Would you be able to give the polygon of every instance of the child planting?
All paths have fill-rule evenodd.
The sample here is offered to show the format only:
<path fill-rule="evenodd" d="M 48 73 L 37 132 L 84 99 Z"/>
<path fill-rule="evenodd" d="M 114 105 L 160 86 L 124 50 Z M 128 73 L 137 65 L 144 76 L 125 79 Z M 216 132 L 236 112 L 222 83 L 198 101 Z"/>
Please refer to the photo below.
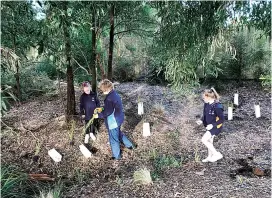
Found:
<path fill-rule="evenodd" d="M 202 120 L 198 120 L 197 122 L 199 125 L 203 123 L 203 124 L 206 128 L 207 132 L 203 135 L 202 139 L 202 143 L 208 148 L 208 156 L 207 158 L 202 160 L 202 162 L 214 162 L 224 157 L 223 156 L 223 155 L 214 148 L 213 143 L 214 136 L 218 135 L 222 130 L 222 126 L 224 121 L 223 106 L 219 101 L 219 96 L 215 89 L 211 88 L 212 89 L 205 90 L 203 94 L 203 99 L 205 103 L 204 106 L 203 115 Z"/>
<path fill-rule="evenodd" d="M 110 146 L 111 146 L 112 154 L 113 155 L 112 159 L 117 160 L 121 158 L 120 142 L 122 142 L 125 146 L 126 147 L 130 149 L 133 149 L 133 144 L 128 139 L 121 131 L 120 129 L 122 124 L 124 120 L 124 115 L 122 102 L 120 97 L 114 89 L 113 84 L 112 82 L 106 79 L 100 83 L 99 87 L 102 92 L 106 95 L 106 97 L 104 101 L 104 107 L 102 108 L 97 108 L 95 112 L 96 113 L 98 113 L 94 116 L 97 118 L 104 118 L 105 124 L 108 131 Z"/>
<path fill-rule="evenodd" d="M 87 124 L 92 117 L 93 117 L 94 111 L 96 108 L 100 106 L 100 102 L 99 101 L 96 93 L 91 91 L 91 87 L 89 83 L 90 82 L 85 82 L 81 85 L 83 86 L 83 91 L 84 91 L 80 98 L 80 117 L 82 118 L 83 115 L 85 115 L 85 124 L 87 127 Z M 94 137 L 95 129 L 95 122 L 91 124 L 86 130 L 85 140 L 84 143 L 87 144 L 89 140 L 89 136 L 90 137 L 94 140 L 95 140 L 95 135 Z"/>

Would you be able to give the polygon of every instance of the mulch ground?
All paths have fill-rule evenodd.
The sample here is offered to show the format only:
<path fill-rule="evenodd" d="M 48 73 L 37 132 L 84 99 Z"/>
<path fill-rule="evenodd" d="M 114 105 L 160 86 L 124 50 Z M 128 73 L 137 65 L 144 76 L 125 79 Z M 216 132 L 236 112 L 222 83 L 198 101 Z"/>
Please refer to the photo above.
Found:
<path fill-rule="evenodd" d="M 238 88 L 240 105 L 234 109 L 234 120 L 225 122 L 223 132 L 215 140 L 215 147 L 224 155 L 223 159 L 215 163 L 202 163 L 198 160 L 206 157 L 207 152 L 200 140 L 205 131 L 203 127 L 197 126 L 195 122 L 202 112 L 203 104 L 198 95 L 191 95 L 185 98 L 175 96 L 169 88 L 136 83 L 124 83 L 116 85 L 116 89 L 120 94 L 123 100 L 126 117 L 123 130 L 128 137 L 139 146 L 133 152 L 124 148 L 123 159 L 119 161 L 117 167 L 113 167 L 107 133 L 103 124 L 101 127 L 96 141 L 88 145 L 98 150 L 91 159 L 85 159 L 79 150 L 79 145 L 83 143 L 84 137 L 82 133 L 83 125 L 77 120 L 74 138 L 74 145 L 70 145 L 69 134 L 69 129 L 65 123 L 63 105 L 62 101 L 66 102 L 66 98 L 61 98 L 58 94 L 48 97 L 42 97 L 23 103 L 20 107 L 15 107 L 1 120 L 8 126 L 2 125 L 1 141 L 2 147 L 1 152 L 2 164 L 12 164 L 18 166 L 27 173 L 45 173 L 63 181 L 68 185 L 63 197 L 216 197 L 271 197 L 271 179 L 270 175 L 271 155 L 271 94 L 266 92 L 257 84 L 248 83 Z M 181 167 L 164 167 L 161 171 L 159 177 L 149 186 L 140 186 L 133 183 L 133 175 L 134 171 L 145 167 L 153 173 L 156 166 L 153 156 L 155 152 L 158 157 L 165 155 L 184 159 Z M 226 90 L 220 92 L 222 102 L 226 109 L 225 113 L 227 118 L 227 103 L 233 101 L 234 90 L 229 86 Z M 62 161 L 56 165 L 46 152 L 53 147 L 63 155 Z M 142 128 L 143 122 L 150 122 L 152 136 L 146 138 L 142 137 Z M 139 99 L 144 102 L 145 116 L 137 116 L 137 103 Z M 262 117 L 256 120 L 254 113 L 254 104 L 260 104 Z M 37 142 L 41 143 L 38 162 L 33 161 Z M 265 172 L 265 176 L 257 176 L 253 169 Z M 76 87 L 76 99 L 78 102 L 81 91 Z M 63 82 L 62 87 L 64 94 L 66 86 Z M 204 174 L 197 174 L 204 169 Z"/>

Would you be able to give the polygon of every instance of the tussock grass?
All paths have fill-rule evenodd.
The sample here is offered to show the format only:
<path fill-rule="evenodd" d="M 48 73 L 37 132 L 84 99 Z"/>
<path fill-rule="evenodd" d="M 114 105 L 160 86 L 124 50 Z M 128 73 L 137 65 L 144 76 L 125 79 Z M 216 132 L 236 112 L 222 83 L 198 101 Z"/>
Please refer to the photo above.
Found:
<path fill-rule="evenodd" d="M 142 185 L 149 185 L 153 183 L 152 180 L 151 176 L 150 171 L 145 168 L 143 169 L 142 169 L 135 171 L 133 176 L 134 182 L 134 183 Z"/>

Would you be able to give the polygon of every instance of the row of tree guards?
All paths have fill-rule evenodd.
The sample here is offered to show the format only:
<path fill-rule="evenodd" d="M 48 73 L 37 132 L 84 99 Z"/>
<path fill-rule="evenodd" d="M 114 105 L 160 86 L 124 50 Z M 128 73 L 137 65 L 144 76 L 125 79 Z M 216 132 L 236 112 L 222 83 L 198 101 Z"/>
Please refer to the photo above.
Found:
<path fill-rule="evenodd" d="M 144 122 L 143 125 L 143 137 L 146 137 L 151 135 L 150 128 L 150 124 L 148 122 Z M 138 102 L 138 115 L 144 115 L 144 113 L 143 102 Z"/>
<path fill-rule="evenodd" d="M 256 118 L 260 118 L 261 117 L 260 106 L 261 105 L 258 105 L 254 104 L 255 116 Z M 228 106 L 228 120 L 233 120 L 233 106 Z M 239 104 L 239 95 L 240 94 L 236 93 L 234 95 L 234 106 L 235 104 L 238 108 Z"/>
<path fill-rule="evenodd" d="M 56 162 L 60 162 L 62 158 L 61 154 L 60 154 L 54 149 L 52 149 L 48 151 L 49 156 Z M 148 122 L 144 122 L 143 125 L 143 137 L 147 137 L 151 135 L 150 129 L 150 125 Z M 89 158 L 92 157 L 92 154 L 82 143 L 79 147 L 81 151 L 85 158 Z M 138 102 L 138 115 L 144 116 L 144 111 L 143 102 Z M 261 117 L 260 106 L 261 105 L 254 105 L 255 113 L 256 118 L 257 118 Z M 228 106 L 228 120 L 233 120 L 233 106 Z M 234 96 L 234 105 L 239 106 L 239 97 L 238 93 L 235 93 Z"/>

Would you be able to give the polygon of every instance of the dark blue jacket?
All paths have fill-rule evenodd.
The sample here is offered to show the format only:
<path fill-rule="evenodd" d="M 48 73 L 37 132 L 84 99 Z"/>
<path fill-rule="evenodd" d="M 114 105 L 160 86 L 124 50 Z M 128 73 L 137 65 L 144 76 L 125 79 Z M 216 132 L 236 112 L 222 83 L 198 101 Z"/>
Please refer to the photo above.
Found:
<path fill-rule="evenodd" d="M 120 97 L 115 90 L 112 90 L 106 97 L 104 101 L 104 110 L 99 114 L 99 118 L 104 118 L 107 129 L 110 130 L 121 126 L 124 120 L 124 114 L 122 102 Z"/>
<path fill-rule="evenodd" d="M 84 115 L 85 113 L 85 120 L 90 120 L 92 118 L 95 108 L 99 107 L 100 106 L 100 102 L 99 101 L 96 93 L 94 92 L 90 92 L 90 94 L 86 94 L 85 92 L 81 95 L 80 100 L 80 115 Z"/>
<path fill-rule="evenodd" d="M 218 130 L 222 129 L 222 125 L 224 121 L 224 115 L 223 110 L 224 112 L 223 105 L 220 103 L 215 102 L 211 104 L 207 103 L 204 104 L 204 107 L 202 120 L 205 127 L 210 124 L 212 124 L 214 128 L 212 129 L 214 130 Z"/>

